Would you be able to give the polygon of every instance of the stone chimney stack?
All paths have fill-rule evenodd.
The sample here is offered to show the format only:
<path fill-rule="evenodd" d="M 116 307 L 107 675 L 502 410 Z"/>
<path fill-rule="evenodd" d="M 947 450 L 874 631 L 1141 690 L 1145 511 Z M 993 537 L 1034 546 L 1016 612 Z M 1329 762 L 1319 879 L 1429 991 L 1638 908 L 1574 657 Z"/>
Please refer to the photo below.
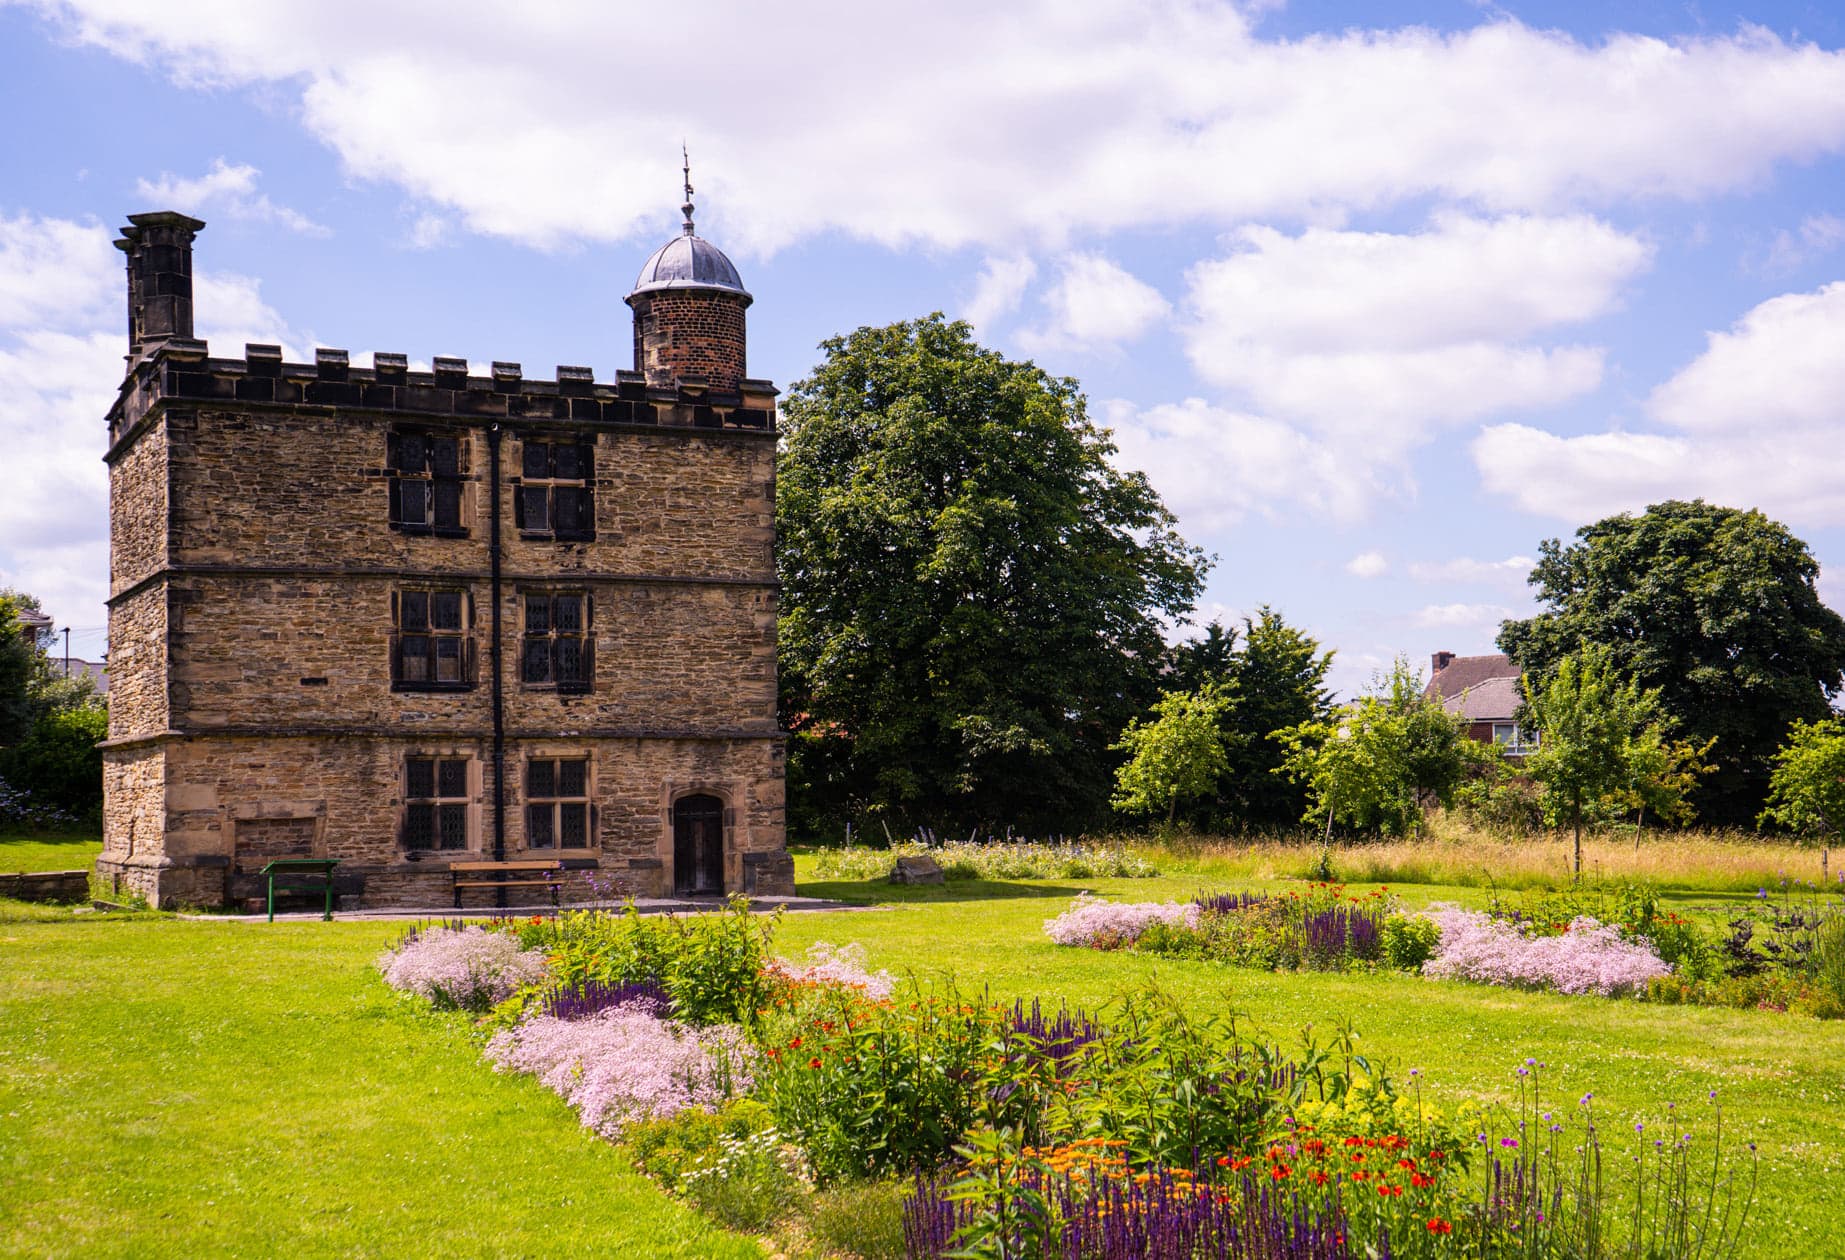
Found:
<path fill-rule="evenodd" d="M 128 283 L 129 361 L 131 365 L 169 340 L 193 338 L 192 242 L 205 223 L 170 210 L 128 216 L 130 222 L 114 245 L 126 254 Z"/>

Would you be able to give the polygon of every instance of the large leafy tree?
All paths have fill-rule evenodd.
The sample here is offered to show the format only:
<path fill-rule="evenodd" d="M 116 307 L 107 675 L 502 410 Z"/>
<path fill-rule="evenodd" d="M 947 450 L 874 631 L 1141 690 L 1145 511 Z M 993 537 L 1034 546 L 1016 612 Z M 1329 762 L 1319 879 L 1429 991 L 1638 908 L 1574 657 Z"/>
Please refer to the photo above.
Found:
<path fill-rule="evenodd" d="M 1713 772 L 1696 792 L 1699 813 L 1717 822 L 1746 823 L 1760 809 L 1767 790 L 1769 761 L 1793 721 L 1823 719 L 1845 676 L 1845 620 L 1821 601 L 1814 586 L 1819 567 L 1804 543 L 1759 511 L 1730 509 L 1695 500 L 1658 503 L 1638 516 L 1619 514 L 1580 529 L 1573 544 L 1546 540 L 1530 579 L 1546 609 L 1531 619 L 1505 622 L 1497 642 L 1542 686 L 1566 656 L 1593 646 L 1606 647 L 1617 672 L 1654 691 L 1676 734 L 1699 746 L 1714 739 Z"/>
<path fill-rule="evenodd" d="M 905 824 L 924 821 L 1040 829 L 1078 824 L 1105 814 L 1118 734 L 1158 693 L 1162 619 L 1184 616 L 1201 587 L 1207 560 L 1175 533 L 1175 522 L 1143 475 L 1115 468 L 1109 435 L 1090 421 L 1076 383 L 977 346 L 967 325 L 938 315 L 827 340 L 824 361 L 785 399 L 777 513 L 783 606 L 780 628 L 783 711 L 791 732 L 790 781 L 808 820 L 866 809 Z"/>
<path fill-rule="evenodd" d="M 23 629 L 21 613 L 40 611 L 39 601 L 28 593 L 5 589 L 0 592 L 0 778 L 11 787 L 29 792 L 37 803 L 59 807 L 81 815 L 100 810 L 102 790 L 101 756 L 96 744 L 106 736 L 107 714 L 87 676 L 67 680 L 56 673 L 42 645 L 30 642 Z"/>
<path fill-rule="evenodd" d="M 40 671 L 39 650 L 27 641 L 20 617 L 21 601 L 14 592 L 0 590 L 0 749 L 26 738 L 32 728 L 34 712 L 32 696 Z"/>
<path fill-rule="evenodd" d="M 1173 648 L 1170 676 L 1184 691 L 1216 686 L 1222 694 L 1218 722 L 1226 763 L 1211 796 L 1188 813 L 1195 826 L 1232 830 L 1291 827 L 1300 820 L 1307 807 L 1306 787 L 1277 773 L 1285 754 L 1282 745 L 1269 737 L 1273 732 L 1325 717 L 1332 703 L 1325 681 L 1333 658 L 1313 637 L 1287 623 L 1273 608 L 1262 606 L 1239 627 L 1213 622 L 1202 636 Z"/>

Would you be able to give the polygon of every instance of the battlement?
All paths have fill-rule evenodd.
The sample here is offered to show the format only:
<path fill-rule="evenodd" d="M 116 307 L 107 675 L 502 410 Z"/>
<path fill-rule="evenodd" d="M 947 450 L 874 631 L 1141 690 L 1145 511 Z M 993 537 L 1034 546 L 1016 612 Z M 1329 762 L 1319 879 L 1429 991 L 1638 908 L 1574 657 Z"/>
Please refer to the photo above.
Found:
<path fill-rule="evenodd" d="M 737 390 L 714 389 L 695 377 L 681 376 L 673 387 L 649 386 L 642 372 L 617 371 L 613 382 L 596 382 L 592 368 L 559 364 L 554 380 L 526 380 L 519 363 L 493 361 L 489 376 L 470 375 L 466 358 L 435 357 L 428 372 L 411 372 L 405 354 L 378 352 L 371 368 L 352 366 L 346 349 L 316 349 L 314 363 L 285 363 L 280 346 L 248 343 L 243 359 L 212 358 L 205 340 L 171 337 L 131 366 L 108 418 L 111 451 L 132 434 L 139 421 L 159 403 L 172 400 L 252 406 L 329 408 L 399 413 L 409 417 L 484 422 L 498 419 L 774 433 L 776 388 L 768 381 L 745 379 Z"/>

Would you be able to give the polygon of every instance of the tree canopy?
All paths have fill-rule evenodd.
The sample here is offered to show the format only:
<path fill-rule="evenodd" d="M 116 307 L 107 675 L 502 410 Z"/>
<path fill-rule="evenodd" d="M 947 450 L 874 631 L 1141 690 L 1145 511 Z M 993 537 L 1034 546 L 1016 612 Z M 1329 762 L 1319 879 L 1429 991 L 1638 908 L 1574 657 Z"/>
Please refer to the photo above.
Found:
<path fill-rule="evenodd" d="M 1716 822 L 1747 823 L 1761 807 L 1768 785 L 1767 763 L 1794 720 L 1824 718 L 1845 677 L 1845 620 L 1821 601 L 1815 587 L 1819 567 L 1805 544 L 1759 511 L 1731 509 L 1694 500 L 1657 503 L 1638 516 L 1620 514 L 1582 528 L 1571 545 L 1546 540 L 1530 579 L 1546 609 L 1530 619 L 1504 623 L 1498 642 L 1541 687 L 1566 656 L 1593 646 L 1606 647 L 1613 667 L 1645 691 L 1654 691 L 1676 734 L 1699 746 L 1714 738 L 1714 771 L 1697 792 L 1700 813 Z"/>
<path fill-rule="evenodd" d="M 1799 833 L 1835 838 L 1845 833 L 1845 718 L 1837 717 L 1818 722 L 1795 722 L 1786 743 L 1776 754 L 1767 806 L 1759 819 L 1763 822 L 1773 822 Z"/>
<path fill-rule="evenodd" d="M 1175 821 L 1179 801 L 1212 792 L 1229 768 L 1219 722 L 1227 697 L 1218 685 L 1208 684 L 1197 692 L 1165 692 L 1154 706 L 1154 720 L 1130 722 L 1115 748 L 1128 754 L 1128 759 L 1116 772 L 1117 791 L 1111 803 L 1119 810 L 1131 814 L 1164 814 L 1168 827 Z"/>
<path fill-rule="evenodd" d="M 1162 619 L 1182 618 L 1199 592 L 1208 561 L 1177 534 L 1174 519 L 1142 474 L 1117 469 L 1109 436 L 1088 418 L 1078 385 L 976 345 L 967 324 L 936 315 L 828 340 L 823 362 L 785 398 L 777 503 L 782 705 L 791 734 L 790 781 L 807 806 L 831 817 L 866 809 L 906 822 L 937 821 L 1043 828 L 1074 825 L 1105 815 L 1118 734 L 1158 693 Z"/>
<path fill-rule="evenodd" d="M 1201 637 L 1174 646 L 1169 675 L 1178 688 L 1189 692 L 1216 685 L 1223 698 L 1216 712 L 1226 763 L 1212 791 L 1187 813 L 1191 822 L 1202 829 L 1288 828 L 1299 822 L 1308 805 L 1305 787 L 1277 773 L 1285 751 L 1270 733 L 1323 717 L 1331 710 L 1330 695 L 1325 683 L 1333 658 L 1313 637 L 1286 623 L 1279 613 L 1264 605 L 1238 629 L 1213 622 Z"/>
<path fill-rule="evenodd" d="M 1523 770 L 1542 785 L 1544 808 L 1548 821 L 1571 825 L 1574 835 L 1574 869 L 1579 877 L 1582 869 L 1581 833 L 1585 818 L 1593 820 L 1601 803 L 1631 790 L 1636 780 L 1665 770 L 1666 760 L 1658 695 L 1619 675 L 1607 647 L 1595 646 L 1563 658 L 1549 677 L 1540 683 L 1527 674 L 1524 680 L 1527 708 L 1541 735 L 1541 745 L 1524 761 Z"/>
<path fill-rule="evenodd" d="M 1399 656 L 1388 673 L 1374 678 L 1367 693 L 1325 716 L 1278 731 L 1271 737 L 1283 747 L 1280 773 L 1304 787 L 1309 801 L 1303 821 L 1322 821 L 1393 835 L 1412 834 L 1420 828 L 1424 805 L 1431 801 L 1449 805 L 1472 767 L 1485 757 L 1499 757 L 1498 749 L 1468 739 L 1466 718 L 1447 712 L 1439 701 L 1425 695 L 1421 676 Z"/>

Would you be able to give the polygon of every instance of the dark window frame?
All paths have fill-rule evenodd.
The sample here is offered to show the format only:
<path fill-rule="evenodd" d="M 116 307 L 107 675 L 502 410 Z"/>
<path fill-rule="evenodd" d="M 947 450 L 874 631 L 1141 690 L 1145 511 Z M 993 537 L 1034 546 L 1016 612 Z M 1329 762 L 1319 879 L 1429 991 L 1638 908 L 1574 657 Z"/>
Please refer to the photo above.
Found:
<path fill-rule="evenodd" d="M 398 588 L 391 593 L 390 675 L 393 692 L 462 692 L 474 689 L 478 682 L 477 652 L 473 630 L 474 600 L 466 587 L 418 586 Z"/>
<path fill-rule="evenodd" d="M 593 596 L 587 591 L 539 588 L 520 591 L 521 634 L 518 670 L 521 686 L 534 690 L 553 690 L 561 694 L 587 694 L 593 690 L 595 671 Z"/>
<path fill-rule="evenodd" d="M 594 541 L 595 535 L 594 475 L 595 447 L 594 439 L 532 437 L 520 439 L 520 475 L 512 481 L 512 493 L 515 527 L 524 538 L 564 541 Z"/>
<path fill-rule="evenodd" d="M 403 764 L 403 818 L 398 841 L 404 852 L 469 852 L 473 851 L 474 757 L 467 755 L 445 754 L 406 754 Z"/>
<path fill-rule="evenodd" d="M 596 850 L 596 810 L 592 797 L 592 775 L 589 755 L 569 756 L 530 757 L 524 762 L 523 779 L 525 790 L 525 847 L 529 850 Z"/>
<path fill-rule="evenodd" d="M 410 535 L 463 538 L 470 534 L 467 526 L 469 445 L 465 436 L 414 429 L 392 429 L 387 436 L 387 461 L 389 472 L 389 523 L 392 529 Z"/>

